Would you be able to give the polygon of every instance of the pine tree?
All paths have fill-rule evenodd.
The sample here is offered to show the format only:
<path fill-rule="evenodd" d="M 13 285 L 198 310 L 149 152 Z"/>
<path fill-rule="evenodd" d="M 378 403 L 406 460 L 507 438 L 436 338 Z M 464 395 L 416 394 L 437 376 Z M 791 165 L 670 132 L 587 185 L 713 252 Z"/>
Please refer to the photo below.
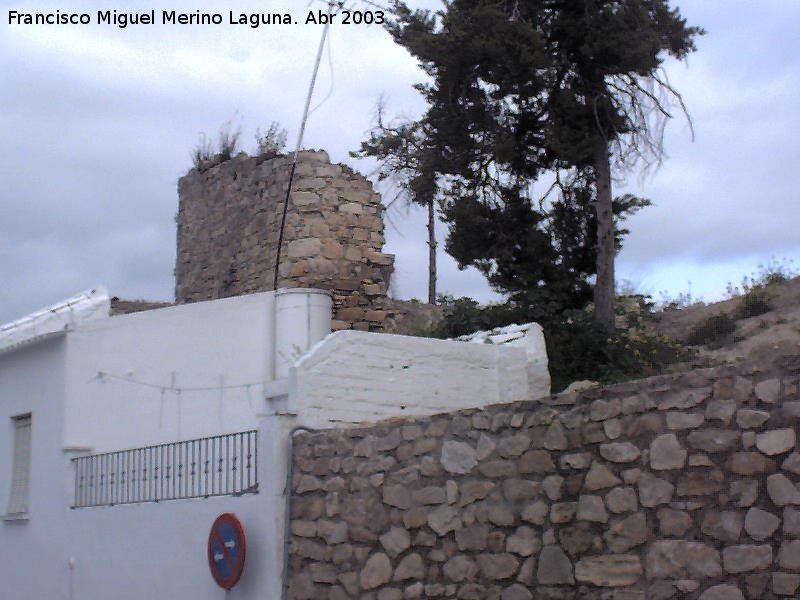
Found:
<path fill-rule="evenodd" d="M 671 9 L 667 0 L 451 0 L 440 12 L 413 11 L 403 2 L 394 2 L 395 21 L 389 26 L 394 39 L 416 56 L 431 82 L 417 86 L 429 104 L 423 120 L 428 167 L 444 185 L 438 190 L 449 226 L 447 248 L 461 264 L 477 264 L 501 290 L 525 289 L 560 296 L 573 288 L 575 302 L 584 296 L 587 277 L 597 274 L 594 292 L 596 321 L 608 330 L 614 327 L 614 257 L 621 238 L 615 230 L 615 207 L 612 198 L 612 161 L 619 169 L 658 163 L 663 158 L 662 134 L 673 105 L 684 108 L 680 97 L 662 75 L 661 66 L 666 54 L 681 59 L 695 49 L 694 40 L 703 30 L 687 26 L 677 9 Z M 534 197 L 531 185 L 547 171 L 568 174 L 560 199 L 548 204 Z M 572 243 L 594 243 L 578 260 L 577 249 L 558 242 L 557 224 L 585 233 Z M 618 200 L 617 220 L 647 203 Z M 586 252 L 593 255 L 595 268 L 586 269 Z M 591 237 L 585 230 L 590 221 L 595 229 Z M 473 223 L 480 219 L 483 231 Z"/>
<path fill-rule="evenodd" d="M 405 120 L 388 124 L 384 122 L 384 106 L 380 101 L 377 112 L 377 123 L 358 151 L 349 153 L 356 158 L 374 157 L 379 161 L 378 176 L 380 180 L 392 180 L 399 188 L 400 192 L 392 202 L 402 197 L 408 202 L 424 207 L 427 213 L 428 253 L 428 304 L 435 304 L 437 296 L 437 263 L 436 254 L 438 245 L 435 231 L 436 219 L 437 193 L 438 189 L 436 180 L 435 157 L 433 150 L 428 144 L 429 137 L 425 132 L 425 121 L 415 122 Z"/>

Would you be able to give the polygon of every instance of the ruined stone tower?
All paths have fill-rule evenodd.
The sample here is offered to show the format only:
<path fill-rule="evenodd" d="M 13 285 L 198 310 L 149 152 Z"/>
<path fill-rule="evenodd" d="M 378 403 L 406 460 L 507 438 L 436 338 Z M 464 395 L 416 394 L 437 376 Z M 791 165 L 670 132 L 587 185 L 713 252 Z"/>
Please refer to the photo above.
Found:
<path fill-rule="evenodd" d="M 290 197 L 278 274 L 278 287 L 311 287 L 332 290 L 334 305 L 334 329 L 380 330 L 387 315 L 385 309 L 387 289 L 393 268 L 394 256 L 382 252 L 384 241 L 381 199 L 367 179 L 343 165 L 331 164 L 326 152 L 300 152 Z M 281 156 L 268 159 L 242 155 L 202 171 L 194 169 L 178 181 L 179 211 L 177 217 L 176 302 L 181 303 L 272 290 L 280 222 L 291 163 L 291 157 Z"/>

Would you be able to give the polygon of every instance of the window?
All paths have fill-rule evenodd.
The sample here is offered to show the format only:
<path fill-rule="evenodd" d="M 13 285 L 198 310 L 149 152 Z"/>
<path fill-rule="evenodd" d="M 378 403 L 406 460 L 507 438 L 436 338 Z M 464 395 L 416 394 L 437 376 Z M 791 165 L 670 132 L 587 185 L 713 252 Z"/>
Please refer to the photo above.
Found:
<path fill-rule="evenodd" d="M 29 493 L 31 436 L 31 414 L 14 417 L 14 446 L 11 488 L 7 514 L 8 518 L 26 515 L 28 511 Z"/>

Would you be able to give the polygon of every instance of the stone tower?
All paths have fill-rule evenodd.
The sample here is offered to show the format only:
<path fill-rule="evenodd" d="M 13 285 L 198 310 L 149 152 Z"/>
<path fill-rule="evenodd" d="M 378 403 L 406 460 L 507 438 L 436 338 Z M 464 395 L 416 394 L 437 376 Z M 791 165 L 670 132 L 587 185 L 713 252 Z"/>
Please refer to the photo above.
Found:
<path fill-rule="evenodd" d="M 383 253 L 384 231 L 380 198 L 367 179 L 343 165 L 331 164 L 326 152 L 303 151 L 299 155 L 287 214 L 278 275 L 278 287 L 311 287 L 331 290 L 334 303 L 334 329 L 380 330 L 386 317 L 387 290 L 394 263 L 393 255 Z M 280 222 L 292 158 L 281 155 L 270 159 L 242 154 L 230 160 L 201 171 L 194 169 L 178 181 L 179 211 L 177 217 L 176 302 L 183 303 L 272 290 Z"/>

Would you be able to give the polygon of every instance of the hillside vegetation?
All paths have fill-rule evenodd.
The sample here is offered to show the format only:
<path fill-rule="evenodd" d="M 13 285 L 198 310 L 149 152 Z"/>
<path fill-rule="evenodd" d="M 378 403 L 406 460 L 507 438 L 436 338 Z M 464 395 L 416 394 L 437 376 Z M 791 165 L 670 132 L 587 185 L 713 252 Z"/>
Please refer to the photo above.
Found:
<path fill-rule="evenodd" d="M 800 276 L 792 279 L 762 284 L 742 294 L 721 302 L 710 304 L 696 304 L 680 309 L 667 309 L 654 313 L 646 326 L 651 329 L 696 349 L 697 355 L 694 361 L 712 365 L 762 359 L 779 354 L 800 354 Z"/>
<path fill-rule="evenodd" d="M 666 373 L 739 362 L 745 360 L 761 360 L 778 355 L 800 355 L 800 278 L 788 278 L 780 273 L 768 273 L 745 281 L 741 290 L 729 286 L 730 299 L 710 304 L 699 302 L 687 306 L 669 302 L 658 308 L 647 295 L 630 295 L 618 297 L 616 331 L 610 334 L 593 326 L 591 306 L 583 310 L 563 312 L 557 320 L 540 321 L 544 328 L 554 392 L 559 392 L 574 381 L 585 380 L 612 383 Z M 511 303 L 483 306 L 468 298 L 444 298 L 438 307 L 410 302 L 394 302 L 400 317 L 393 321 L 392 333 L 449 338 L 513 323 L 539 321 L 535 307 L 521 307 Z"/>

